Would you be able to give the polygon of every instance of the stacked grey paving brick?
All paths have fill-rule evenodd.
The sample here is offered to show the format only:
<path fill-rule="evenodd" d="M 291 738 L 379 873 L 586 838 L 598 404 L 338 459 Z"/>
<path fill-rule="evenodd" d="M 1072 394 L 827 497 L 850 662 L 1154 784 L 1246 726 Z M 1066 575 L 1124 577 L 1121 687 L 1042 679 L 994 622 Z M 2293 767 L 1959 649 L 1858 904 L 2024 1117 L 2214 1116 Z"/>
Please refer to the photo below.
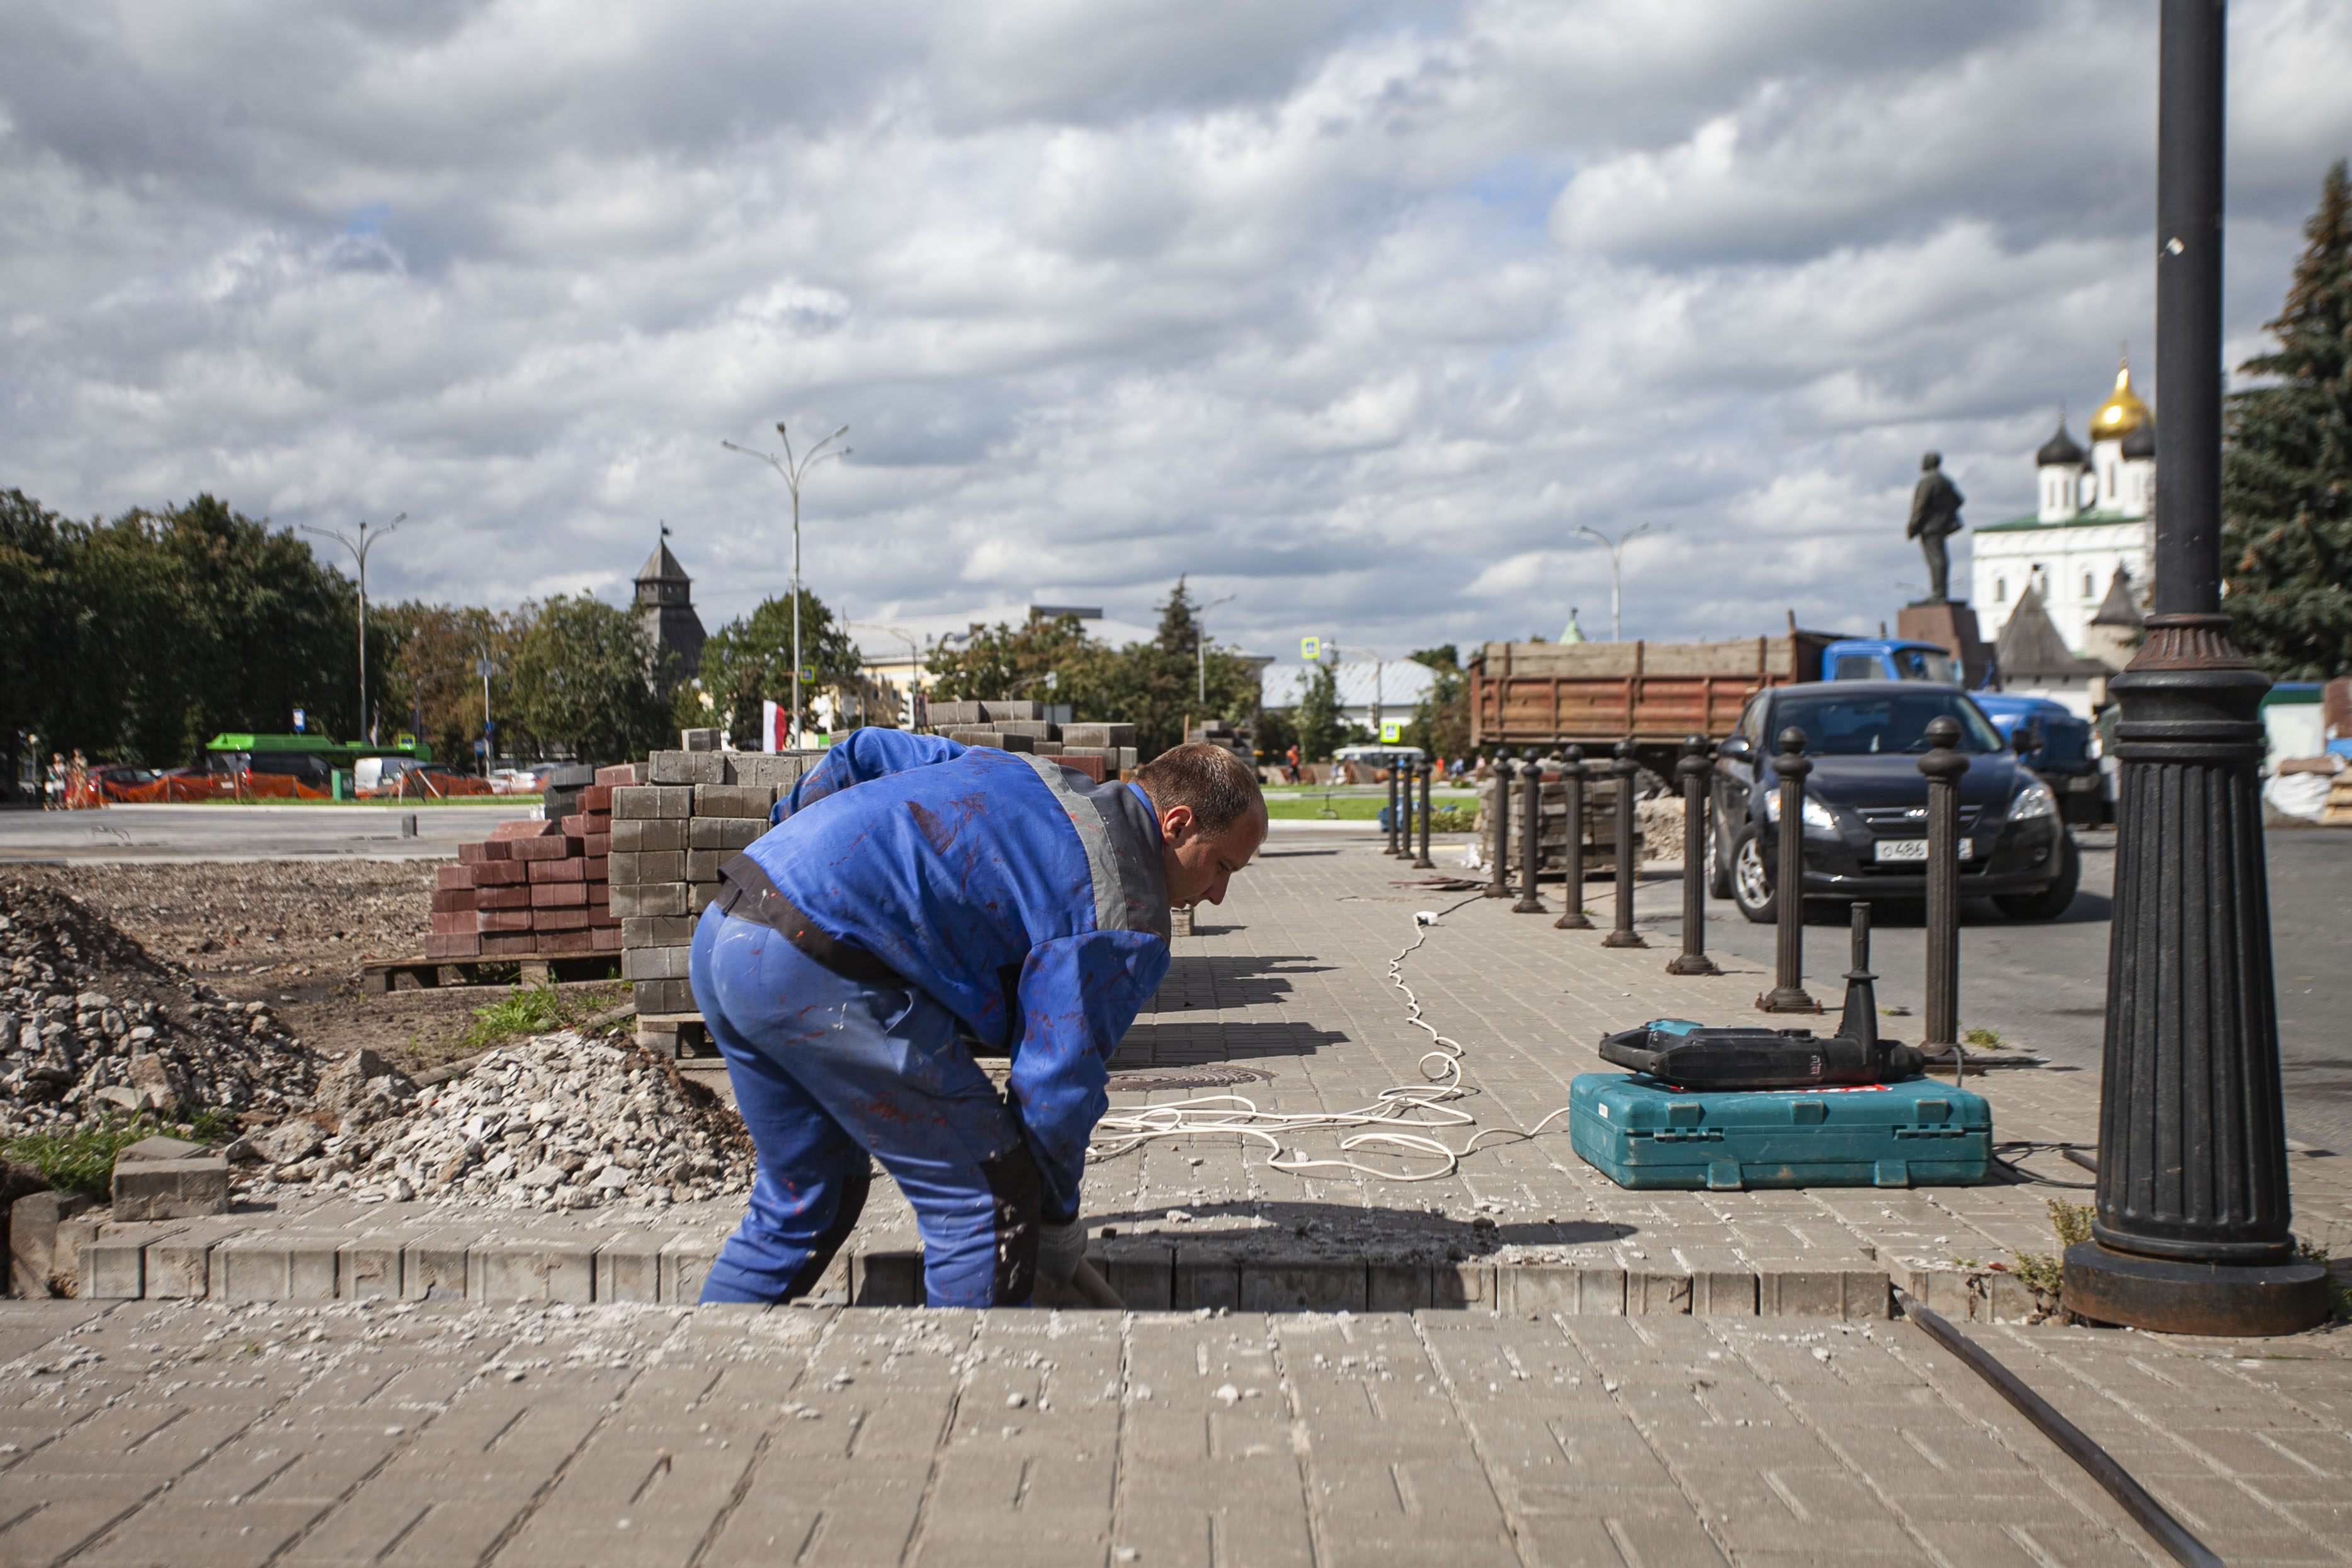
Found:
<path fill-rule="evenodd" d="M 658 1023 L 695 1014 L 687 965 L 695 920 L 717 891 L 719 866 L 765 833 L 773 804 L 823 755 L 819 752 L 754 753 L 710 751 L 655 752 L 645 765 L 600 771 L 599 780 L 615 783 L 610 871 L 612 912 L 623 922 L 623 977 L 631 983 L 644 1033 L 659 1034 Z"/>
<path fill-rule="evenodd" d="M 1035 701 L 933 701 L 927 712 L 933 731 L 962 744 L 1060 757 L 1069 765 L 1085 767 L 1076 759 L 1097 758 L 1104 781 L 1139 766 L 1135 725 L 1121 722 L 1056 723 L 1046 719 L 1045 707 Z"/>

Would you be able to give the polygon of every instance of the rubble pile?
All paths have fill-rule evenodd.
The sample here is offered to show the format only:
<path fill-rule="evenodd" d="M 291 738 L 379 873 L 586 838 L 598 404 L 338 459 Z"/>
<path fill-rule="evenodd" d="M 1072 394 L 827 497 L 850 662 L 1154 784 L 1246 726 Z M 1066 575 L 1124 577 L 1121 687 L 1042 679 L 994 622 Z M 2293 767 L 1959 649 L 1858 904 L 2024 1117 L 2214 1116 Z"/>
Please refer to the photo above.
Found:
<path fill-rule="evenodd" d="M 258 1122 L 310 1107 L 321 1060 L 289 1034 L 264 1002 L 233 1003 L 171 963 L 156 960 L 105 917 L 45 880 L 0 880 L 0 1135 L 84 1121 L 100 1112 L 201 1107 L 234 1111 Z"/>
<path fill-rule="evenodd" d="M 753 1166 L 751 1144 L 738 1116 L 707 1089 L 684 1080 L 670 1063 L 635 1047 L 562 1031 L 516 1043 L 488 1054 L 461 1077 L 417 1090 L 373 1060 L 349 1068 L 341 1085 L 320 1087 L 321 1108 L 340 1117 L 289 1121 L 251 1140 L 256 1155 L 275 1164 L 264 1182 L 320 1184 L 401 1202 L 415 1199 L 475 1200 L 552 1210 L 588 1207 L 617 1202 L 683 1202 L 744 1192 Z"/>

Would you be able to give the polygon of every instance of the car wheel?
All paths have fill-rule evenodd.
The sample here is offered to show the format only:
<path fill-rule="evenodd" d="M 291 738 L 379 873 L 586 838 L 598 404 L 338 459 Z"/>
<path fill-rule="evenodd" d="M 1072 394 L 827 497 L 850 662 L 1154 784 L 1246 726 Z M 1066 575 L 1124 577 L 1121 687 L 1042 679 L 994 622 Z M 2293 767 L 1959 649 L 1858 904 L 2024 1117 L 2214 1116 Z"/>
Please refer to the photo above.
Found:
<path fill-rule="evenodd" d="M 1708 889 L 1710 897 L 1719 900 L 1727 900 L 1733 897 L 1732 873 L 1724 851 L 1724 847 L 1718 827 L 1719 815 L 1710 812 L 1706 822 L 1705 855 L 1708 874 Z"/>
<path fill-rule="evenodd" d="M 1771 923 L 1777 920 L 1777 903 L 1770 876 L 1764 860 L 1756 829 L 1750 826 L 1742 833 L 1733 851 L 1731 870 L 1732 896 L 1744 917 L 1752 923 Z"/>
<path fill-rule="evenodd" d="M 2057 879 L 2044 889 L 2033 893 L 1999 896 L 1993 900 L 2003 914 L 2020 921 L 2046 921 L 2060 918 L 2073 903 L 2079 884 L 2080 868 L 2078 855 L 2070 835 L 2062 835 L 2060 849 L 2061 867 Z"/>

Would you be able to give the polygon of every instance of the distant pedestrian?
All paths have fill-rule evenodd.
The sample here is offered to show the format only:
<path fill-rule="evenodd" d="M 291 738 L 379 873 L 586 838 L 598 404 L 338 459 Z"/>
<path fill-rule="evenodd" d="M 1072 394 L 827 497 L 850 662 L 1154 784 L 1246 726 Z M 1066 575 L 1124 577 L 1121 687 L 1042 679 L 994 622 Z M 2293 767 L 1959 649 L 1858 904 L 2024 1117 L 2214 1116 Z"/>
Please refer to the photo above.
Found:
<path fill-rule="evenodd" d="M 57 810 L 63 808 L 66 784 L 66 763 L 61 753 L 52 752 L 44 785 L 45 809 Z"/>
<path fill-rule="evenodd" d="M 1296 785 L 1301 781 L 1300 768 L 1301 753 L 1298 746 L 1295 742 L 1287 750 L 1286 755 L 1287 782 Z"/>

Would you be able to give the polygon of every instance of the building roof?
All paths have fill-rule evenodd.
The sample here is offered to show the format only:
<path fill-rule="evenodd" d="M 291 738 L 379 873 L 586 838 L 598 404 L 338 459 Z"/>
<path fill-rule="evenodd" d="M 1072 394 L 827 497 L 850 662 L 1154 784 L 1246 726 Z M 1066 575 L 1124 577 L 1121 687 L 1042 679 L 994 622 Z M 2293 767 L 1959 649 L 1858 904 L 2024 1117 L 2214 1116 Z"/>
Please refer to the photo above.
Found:
<path fill-rule="evenodd" d="M 2157 453 L 2155 427 L 2152 419 L 2142 423 L 2125 437 L 2120 447 L 2120 454 L 2124 458 L 2154 460 Z"/>
<path fill-rule="evenodd" d="M 2144 626 L 2144 618 L 2131 592 L 2128 574 L 2119 567 L 2113 575 L 2109 589 L 2089 624 L 2095 626 L 2110 626 L 2137 630 Z"/>
<path fill-rule="evenodd" d="M 2146 517 L 2136 517 L 2118 511 L 2087 511 L 2056 521 L 2044 521 L 2037 515 L 2030 514 L 1999 522 L 1978 526 L 1973 531 L 1979 534 L 1994 532 L 2017 532 L 2120 524 L 2147 525 L 2151 520 Z"/>
<path fill-rule="evenodd" d="M 2127 363 L 2119 363 L 2114 389 L 2109 398 L 2095 411 L 2090 426 L 2091 438 L 2095 441 L 2124 438 L 2150 419 L 2150 410 L 2131 387 Z"/>
<path fill-rule="evenodd" d="M 1393 710 L 1409 710 L 1423 700 L 1434 683 L 1435 674 L 1428 667 L 1411 660 L 1345 662 L 1333 667 L 1339 707 L 1350 709 L 1369 708 L 1377 698 L 1383 709 Z M 1261 687 L 1263 706 L 1272 709 L 1297 708 L 1303 696 L 1311 668 L 1302 663 L 1271 664 L 1263 674 Z"/>
<path fill-rule="evenodd" d="M 661 540 L 635 579 L 638 583 L 664 581 L 690 582 L 690 577 L 670 551 L 666 541 Z"/>
<path fill-rule="evenodd" d="M 2038 467 L 2061 466 L 2080 467 L 2085 460 L 2085 454 L 2066 431 L 2063 416 L 2053 436 L 2040 447 L 2035 455 Z"/>
<path fill-rule="evenodd" d="M 2105 664 L 2080 658 L 2068 648 L 2043 605 L 2039 590 L 2029 584 L 2002 628 L 1996 646 L 1999 668 L 2003 678 L 2029 681 L 2037 677 L 2083 678 L 2109 672 Z"/>

